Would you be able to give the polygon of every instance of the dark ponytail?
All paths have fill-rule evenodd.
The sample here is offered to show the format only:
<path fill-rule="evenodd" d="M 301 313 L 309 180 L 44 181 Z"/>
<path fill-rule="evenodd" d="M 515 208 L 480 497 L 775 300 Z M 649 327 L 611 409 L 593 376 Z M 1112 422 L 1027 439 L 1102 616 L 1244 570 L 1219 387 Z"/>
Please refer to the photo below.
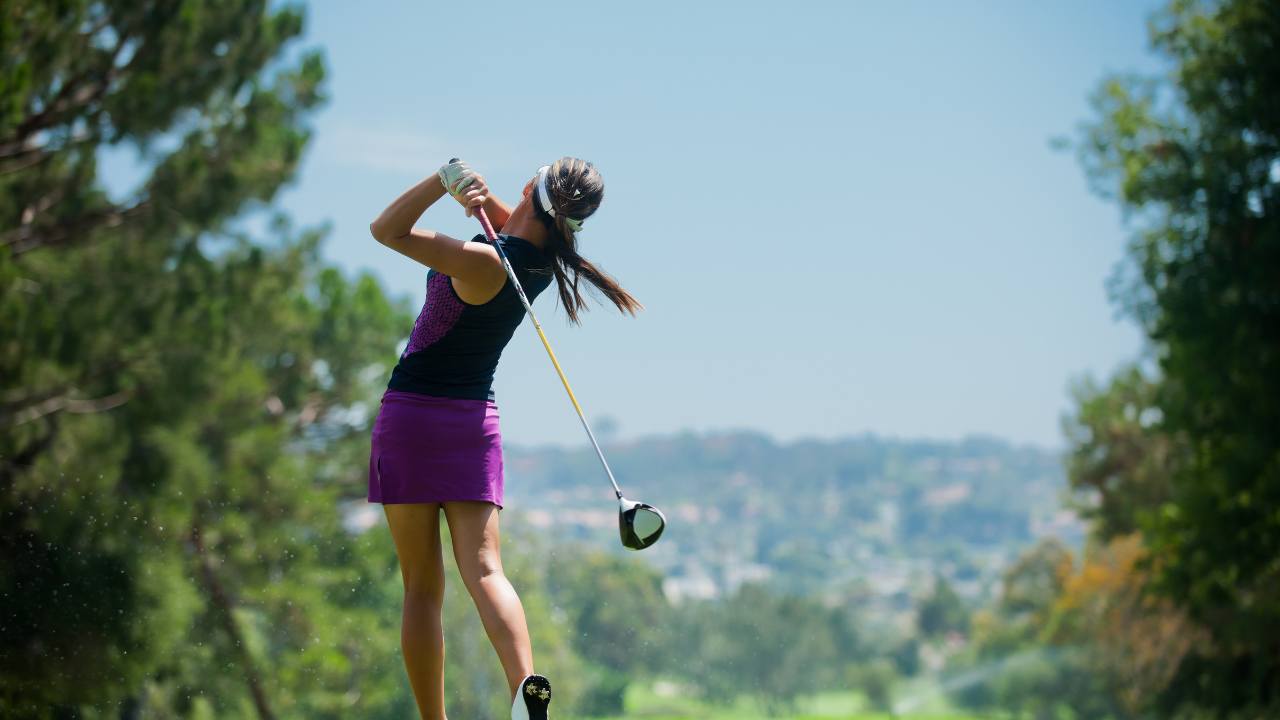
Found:
<path fill-rule="evenodd" d="M 555 214 L 554 221 L 547 213 L 537 212 L 550 231 L 547 247 L 552 259 L 552 267 L 561 303 L 572 323 L 579 323 L 578 311 L 587 309 L 587 304 L 579 289 L 579 281 L 585 280 L 622 311 L 633 315 L 644 307 L 615 280 L 579 254 L 577 248 L 576 234 L 567 219 L 584 220 L 598 208 L 603 199 L 603 181 L 599 173 L 591 163 L 576 158 L 564 157 L 552 165 L 547 176 L 548 191 Z"/>

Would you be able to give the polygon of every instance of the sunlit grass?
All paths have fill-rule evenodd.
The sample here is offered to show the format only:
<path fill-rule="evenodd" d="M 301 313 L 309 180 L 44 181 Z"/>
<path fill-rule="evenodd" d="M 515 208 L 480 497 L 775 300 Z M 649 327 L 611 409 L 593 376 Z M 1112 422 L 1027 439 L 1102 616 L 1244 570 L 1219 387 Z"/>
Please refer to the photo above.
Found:
<path fill-rule="evenodd" d="M 799 699 L 790 713 L 772 714 L 753 699 L 740 697 L 731 705 L 710 705 L 682 693 L 674 692 L 668 687 L 659 692 L 649 685 L 630 687 L 626 700 L 627 712 L 622 715 L 592 720 L 977 720 L 977 716 L 947 708 L 942 700 L 935 698 L 917 709 L 898 714 L 876 711 L 868 707 L 863 695 L 856 692 L 832 692 L 816 694 Z M 928 688 L 916 686 L 914 682 L 910 690 L 928 693 Z"/>

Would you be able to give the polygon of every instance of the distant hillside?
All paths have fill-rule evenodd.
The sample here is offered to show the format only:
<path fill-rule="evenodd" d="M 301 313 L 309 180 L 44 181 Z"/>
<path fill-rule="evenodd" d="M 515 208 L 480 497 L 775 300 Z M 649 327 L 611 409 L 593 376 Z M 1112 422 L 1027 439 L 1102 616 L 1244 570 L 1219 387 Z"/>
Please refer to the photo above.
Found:
<path fill-rule="evenodd" d="M 684 434 L 608 444 L 605 451 L 627 496 L 660 506 L 671 522 L 665 539 L 642 555 L 665 571 L 671 596 L 714 596 L 749 580 L 767 580 L 794 592 L 854 592 L 893 605 L 905 606 L 911 593 L 940 573 L 953 581 L 961 593 L 973 597 L 989 593 L 1006 561 L 1041 535 L 1055 535 L 1074 543 L 1080 538 L 1081 526 L 1062 506 L 1064 475 L 1058 454 L 981 437 L 955 442 L 902 441 L 866 436 L 843 440 L 779 443 L 762 434 L 740 432 L 708 435 Z M 558 537 L 616 545 L 616 515 L 608 482 L 590 447 L 574 450 L 510 447 L 506 453 L 508 505 L 512 521 L 544 529 Z"/>

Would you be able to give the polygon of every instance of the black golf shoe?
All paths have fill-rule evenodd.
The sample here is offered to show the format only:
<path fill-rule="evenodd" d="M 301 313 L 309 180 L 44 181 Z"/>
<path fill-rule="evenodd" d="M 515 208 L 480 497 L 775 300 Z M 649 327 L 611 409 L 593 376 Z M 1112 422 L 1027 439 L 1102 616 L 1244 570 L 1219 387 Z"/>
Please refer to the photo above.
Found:
<path fill-rule="evenodd" d="M 513 702 L 511 716 L 512 720 L 548 720 L 548 707 L 551 700 L 551 686 L 549 681 L 546 677 L 534 674 L 527 677 L 522 681 Z"/>

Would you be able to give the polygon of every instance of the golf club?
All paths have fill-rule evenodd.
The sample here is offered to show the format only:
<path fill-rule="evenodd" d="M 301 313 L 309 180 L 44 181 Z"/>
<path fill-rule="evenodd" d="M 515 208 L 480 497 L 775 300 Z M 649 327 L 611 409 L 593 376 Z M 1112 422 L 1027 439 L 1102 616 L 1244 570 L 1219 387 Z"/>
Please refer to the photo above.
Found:
<path fill-rule="evenodd" d="M 496 249 L 510 279 L 539 336 L 612 485 L 619 503 L 619 527 L 622 543 L 627 549 L 640 550 L 649 547 L 657 541 L 665 528 L 665 516 L 656 508 L 649 504 L 629 500 L 623 495 L 615 478 L 555 355 L 507 256 L 483 208 L 477 206 L 473 212 L 479 220 L 490 244 Z"/>

